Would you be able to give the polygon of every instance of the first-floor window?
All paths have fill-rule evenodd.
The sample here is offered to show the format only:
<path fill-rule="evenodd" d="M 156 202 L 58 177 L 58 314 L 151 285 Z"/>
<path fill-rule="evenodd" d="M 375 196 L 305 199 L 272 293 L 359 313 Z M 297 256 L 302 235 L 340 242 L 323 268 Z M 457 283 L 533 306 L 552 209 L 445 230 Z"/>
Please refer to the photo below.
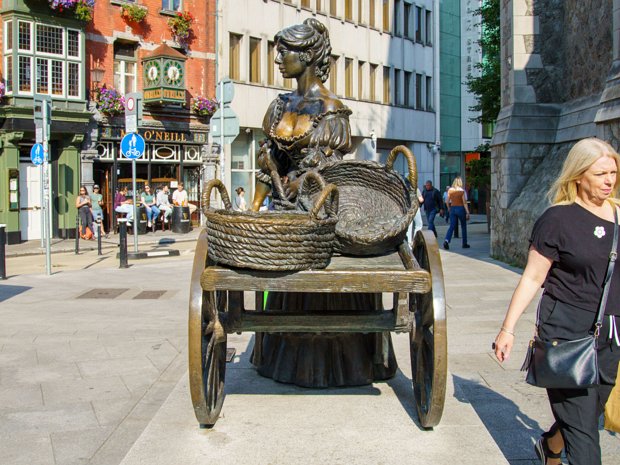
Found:
<path fill-rule="evenodd" d="M 122 94 L 124 94 L 136 91 L 136 63 L 122 60 L 114 60 L 114 87 Z"/>
<path fill-rule="evenodd" d="M 19 60 L 18 75 L 19 82 L 18 86 L 20 92 L 24 92 L 28 93 L 32 92 L 31 81 L 31 76 L 32 58 L 28 56 L 19 56 Z"/>
<path fill-rule="evenodd" d="M 5 66 L 6 73 L 5 80 L 5 93 L 9 93 L 13 91 L 13 82 L 12 78 L 13 72 L 13 59 L 12 55 L 5 56 L 5 61 L 6 65 Z"/>
<path fill-rule="evenodd" d="M 180 11 L 181 7 L 181 0 L 162 0 L 162 10 L 175 11 Z M 131 0 L 134 1 L 136 0 Z"/>

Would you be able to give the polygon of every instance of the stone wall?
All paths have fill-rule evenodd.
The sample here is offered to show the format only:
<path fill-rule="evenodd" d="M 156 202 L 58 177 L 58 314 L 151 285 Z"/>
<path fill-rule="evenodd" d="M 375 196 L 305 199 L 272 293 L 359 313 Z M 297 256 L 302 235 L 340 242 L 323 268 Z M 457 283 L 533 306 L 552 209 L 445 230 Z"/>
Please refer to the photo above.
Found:
<path fill-rule="evenodd" d="M 547 192 L 555 179 L 569 150 L 576 141 L 584 137 L 598 136 L 620 149 L 620 39 L 611 33 L 620 30 L 620 12 L 620 0 L 592 0 L 588 2 L 577 0 L 503 0 L 502 5 L 502 106 L 492 143 L 492 172 L 491 255 L 508 262 L 524 265 L 527 257 L 528 241 L 535 220 L 548 206 Z"/>

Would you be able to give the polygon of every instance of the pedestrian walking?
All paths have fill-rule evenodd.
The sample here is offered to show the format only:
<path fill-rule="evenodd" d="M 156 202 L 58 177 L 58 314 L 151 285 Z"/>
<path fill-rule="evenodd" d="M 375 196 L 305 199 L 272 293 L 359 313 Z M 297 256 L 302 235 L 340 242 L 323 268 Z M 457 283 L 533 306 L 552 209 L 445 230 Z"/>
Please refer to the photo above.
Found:
<path fill-rule="evenodd" d="M 462 232 L 462 248 L 470 248 L 470 246 L 467 242 L 467 228 L 466 223 L 470 216 L 467 201 L 467 195 L 464 189 L 461 177 L 457 176 L 453 181 L 452 186 L 448 192 L 448 203 L 450 214 L 450 224 L 443 245 L 444 249 L 448 250 L 452 235 L 459 221 L 460 221 Z"/>
<path fill-rule="evenodd" d="M 100 191 L 100 186 L 96 184 L 93 187 L 93 192 L 90 196 L 91 202 L 91 211 L 93 218 L 93 223 L 100 219 L 100 229 L 98 233 L 95 227 L 95 235 L 100 234 L 108 239 L 108 236 L 105 232 L 103 222 L 104 216 L 102 207 L 103 205 L 103 197 Z"/>
<path fill-rule="evenodd" d="M 444 213 L 444 217 L 446 224 L 448 224 L 450 215 L 449 211 L 448 198 L 448 194 L 449 190 L 451 187 L 449 184 L 446 188 L 445 192 L 443 193 Z"/>
<path fill-rule="evenodd" d="M 435 237 L 437 237 L 437 233 L 434 222 L 436 215 L 443 215 L 443 206 L 442 197 L 440 191 L 433 186 L 432 181 L 427 180 L 422 194 L 424 208 L 427 219 L 427 228 L 434 233 Z"/>
<path fill-rule="evenodd" d="M 509 358 L 515 341 L 514 331 L 518 320 L 541 286 L 545 289 L 539 304 L 537 319 L 537 336 L 544 341 L 571 341 L 597 334 L 595 327 L 599 329 L 597 354 L 600 383 L 593 387 L 577 389 L 548 388 L 547 393 L 555 421 L 552 427 L 536 442 L 535 449 L 541 464 L 560 464 L 563 449 L 570 465 L 601 465 L 598 424 L 600 416 L 615 382 L 620 356 L 620 342 L 617 326 L 620 322 L 620 274 L 617 269 L 611 276 L 607 304 L 601 295 L 610 259 L 619 200 L 617 196 L 620 179 L 616 176 L 620 166 L 620 155 L 607 143 L 594 137 L 578 141 L 569 152 L 559 176 L 548 194 L 554 204 L 544 212 L 534 225 L 530 241 L 527 265 L 513 295 L 501 328 L 494 342 L 495 355 L 501 363 Z M 598 309 L 605 311 L 601 327 L 596 326 Z M 577 368 L 568 366 L 566 371 Z"/>

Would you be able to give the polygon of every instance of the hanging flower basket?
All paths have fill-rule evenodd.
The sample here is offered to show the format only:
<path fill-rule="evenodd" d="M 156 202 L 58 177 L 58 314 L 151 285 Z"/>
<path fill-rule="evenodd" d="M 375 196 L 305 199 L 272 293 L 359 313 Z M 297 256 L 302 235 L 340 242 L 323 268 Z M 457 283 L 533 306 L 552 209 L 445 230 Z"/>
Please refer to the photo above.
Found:
<path fill-rule="evenodd" d="M 167 22 L 174 39 L 180 44 L 186 45 L 189 41 L 192 31 L 191 25 L 194 21 L 194 17 L 190 12 L 186 11 L 187 12 L 177 12 L 175 16 L 171 17 Z"/>
<path fill-rule="evenodd" d="M 95 101 L 99 112 L 106 116 L 110 117 L 124 114 L 125 108 L 125 99 L 116 89 L 103 87 L 97 89 L 95 96 Z"/>
<path fill-rule="evenodd" d="M 215 99 L 211 99 L 207 97 L 201 96 L 197 96 L 191 99 L 191 110 L 197 115 L 201 117 L 210 117 L 214 114 L 218 107 L 218 103 Z"/>
<path fill-rule="evenodd" d="M 142 22 L 146 17 L 148 12 L 148 8 L 144 6 L 131 3 L 123 3 L 121 6 L 121 16 L 127 21 L 138 23 Z"/>
<path fill-rule="evenodd" d="M 73 15 L 76 19 L 88 22 L 92 20 L 95 0 L 48 0 L 49 6 L 54 11 L 61 13 L 65 12 Z"/>

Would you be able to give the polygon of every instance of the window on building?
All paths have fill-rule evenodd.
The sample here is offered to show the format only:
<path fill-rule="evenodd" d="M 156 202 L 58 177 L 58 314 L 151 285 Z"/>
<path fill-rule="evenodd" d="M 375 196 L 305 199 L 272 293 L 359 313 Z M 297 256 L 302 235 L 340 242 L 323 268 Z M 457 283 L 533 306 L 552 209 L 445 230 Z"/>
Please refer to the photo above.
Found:
<path fill-rule="evenodd" d="M 411 97 L 412 83 L 412 73 L 410 72 L 404 72 L 404 106 L 409 107 L 411 107 L 413 102 L 412 101 Z"/>
<path fill-rule="evenodd" d="M 369 23 L 370 27 L 376 27 L 376 22 L 375 11 L 376 9 L 375 0 L 369 0 Z"/>
<path fill-rule="evenodd" d="M 338 0 L 330 0 L 330 11 L 329 11 L 331 16 L 337 16 L 337 11 Z"/>
<path fill-rule="evenodd" d="M 364 81 L 363 76 L 364 78 L 364 73 L 365 63 L 361 61 L 358 61 L 358 89 L 357 98 L 361 100 L 365 98 L 363 84 Z"/>
<path fill-rule="evenodd" d="M 408 3 L 404 3 L 404 11 L 403 15 L 404 27 L 404 36 L 408 38 L 412 38 L 412 27 L 413 23 L 412 14 L 412 5 Z"/>
<path fill-rule="evenodd" d="M 389 32 L 390 28 L 390 15 L 389 0 L 383 0 L 382 13 L 382 23 L 383 29 L 385 32 Z"/>
<path fill-rule="evenodd" d="M 402 105 L 403 101 L 402 97 L 401 84 L 401 75 L 402 71 L 396 69 L 394 72 L 394 104 L 398 105 Z"/>
<path fill-rule="evenodd" d="M 415 28 L 414 26 L 415 34 L 415 41 L 417 42 L 421 42 L 422 40 L 422 8 L 420 7 L 415 7 L 416 12 L 415 17 Z"/>
<path fill-rule="evenodd" d="M 293 80 L 290 78 L 284 78 L 283 81 L 283 85 L 285 88 L 292 89 L 293 87 Z"/>
<path fill-rule="evenodd" d="M 345 97 L 349 98 L 353 98 L 353 60 L 346 58 L 345 61 Z"/>
<path fill-rule="evenodd" d="M 310 8 L 310 2 L 311 4 L 310 0 L 301 0 L 301 6 L 306 8 Z"/>
<path fill-rule="evenodd" d="M 265 135 L 262 131 L 255 129 L 250 130 L 242 130 L 239 135 L 231 144 L 231 162 L 230 169 L 232 190 L 238 187 L 243 187 L 245 191 L 245 195 L 248 205 L 254 196 L 256 179 L 256 173 L 259 168 L 257 164 L 257 160 L 260 147 L 259 142 L 265 139 Z"/>
<path fill-rule="evenodd" d="M 395 35 L 402 35 L 401 22 L 401 0 L 394 0 L 393 15 L 393 23 L 392 30 Z"/>
<path fill-rule="evenodd" d="M 415 108 L 419 110 L 423 110 L 422 102 L 423 80 L 422 82 L 423 76 L 420 74 L 416 74 L 416 97 Z"/>
<path fill-rule="evenodd" d="M 376 90 L 377 70 L 378 66 L 376 65 L 370 64 L 369 67 L 369 99 L 372 101 L 376 101 Z"/>
<path fill-rule="evenodd" d="M 136 91 L 137 72 L 137 61 L 136 56 L 137 48 L 135 43 L 125 43 L 116 41 L 114 44 L 114 87 L 122 94 L 124 94 Z"/>
<path fill-rule="evenodd" d="M 233 34 L 231 33 L 229 37 L 229 75 L 230 79 L 235 80 L 240 80 L 240 63 L 241 43 L 242 37 L 241 35 Z"/>
<path fill-rule="evenodd" d="M 432 33 L 433 29 L 432 24 L 432 12 L 428 10 L 426 10 L 426 25 L 425 29 L 426 43 L 427 45 L 431 45 L 433 41 L 432 38 Z"/>
<path fill-rule="evenodd" d="M 432 78 L 428 76 L 426 78 L 426 109 L 429 111 L 433 111 L 433 91 Z"/>
<path fill-rule="evenodd" d="M 181 0 L 162 0 L 162 10 L 169 11 L 181 11 L 182 5 L 182 4 Z M 135 2 L 135 0 L 130 1 Z"/>
<path fill-rule="evenodd" d="M 383 103 L 386 104 L 390 104 L 391 102 L 390 73 L 390 68 L 388 67 L 383 67 Z"/>
<path fill-rule="evenodd" d="M 267 73 L 268 71 L 267 80 L 267 85 L 275 85 L 275 66 L 276 68 L 275 59 L 275 53 L 276 55 L 275 47 L 275 43 L 272 41 L 268 41 L 267 54 L 268 52 L 267 61 Z"/>
<path fill-rule="evenodd" d="M 260 52 L 261 46 L 261 39 L 254 38 L 250 38 L 250 46 L 249 69 L 249 74 L 250 82 L 257 83 L 261 83 L 261 74 L 260 70 L 261 66 Z"/>
<path fill-rule="evenodd" d="M 358 23 L 362 24 L 364 22 L 363 19 L 363 0 L 358 0 Z"/>
<path fill-rule="evenodd" d="M 5 92 L 10 93 L 26 94 L 39 93 L 58 97 L 77 98 L 82 98 L 82 80 L 83 68 L 82 33 L 78 30 L 23 20 L 17 20 L 17 49 L 14 48 L 13 37 L 14 21 L 7 21 L 3 24 L 5 28 L 3 45 L 5 88 Z M 17 65 L 17 83 L 13 83 L 14 65 Z"/>
<path fill-rule="evenodd" d="M 345 19 L 351 21 L 353 20 L 353 0 L 345 0 L 345 6 L 344 4 L 345 10 Z"/>
<path fill-rule="evenodd" d="M 329 89 L 333 94 L 337 95 L 337 90 L 338 72 L 337 74 L 338 60 L 339 58 L 336 56 L 332 56 L 330 64 L 329 85 Z"/>
<path fill-rule="evenodd" d="M 322 0 L 316 0 L 316 10 L 319 11 L 323 11 L 323 7 Z"/>

